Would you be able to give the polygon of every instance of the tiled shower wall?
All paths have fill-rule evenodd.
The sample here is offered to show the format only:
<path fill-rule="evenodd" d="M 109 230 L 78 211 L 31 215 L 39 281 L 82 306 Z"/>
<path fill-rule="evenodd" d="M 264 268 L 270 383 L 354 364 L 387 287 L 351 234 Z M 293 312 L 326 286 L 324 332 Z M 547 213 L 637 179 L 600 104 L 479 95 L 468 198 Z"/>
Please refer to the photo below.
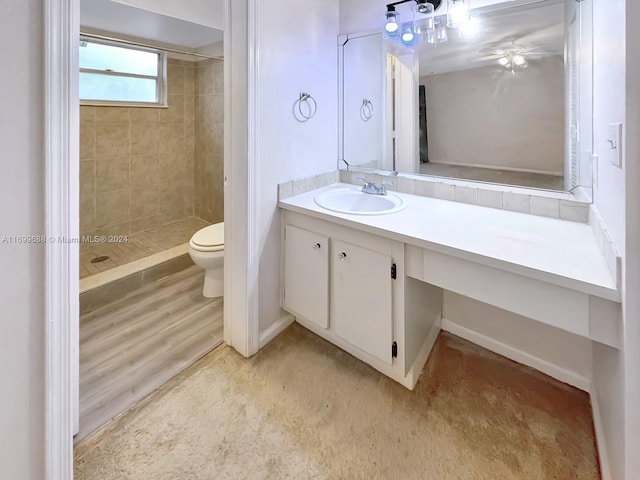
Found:
<path fill-rule="evenodd" d="M 223 164 L 224 106 L 223 85 L 224 81 L 223 62 L 219 60 L 206 60 L 198 63 L 196 70 L 196 136 L 195 159 L 195 215 L 212 223 L 223 222 Z"/>
<path fill-rule="evenodd" d="M 199 92 L 214 91 L 214 75 L 201 79 L 200 68 L 196 63 L 169 59 L 167 75 L 169 108 L 80 106 L 80 229 L 83 234 L 123 234 L 132 233 L 198 214 L 195 209 L 197 203 L 200 211 L 214 210 L 213 205 L 215 195 L 210 194 L 209 205 L 195 196 L 196 191 L 219 190 L 222 196 L 222 176 L 217 184 L 212 182 L 205 186 L 198 171 L 215 171 L 213 149 L 205 149 L 199 142 L 208 139 L 196 133 L 201 130 L 212 130 L 213 126 L 195 125 L 211 118 L 219 118 L 218 127 L 223 132 L 222 102 L 217 114 L 213 95 L 200 95 Z M 206 117 L 199 115 L 200 111 L 210 112 Z M 196 168 L 196 151 L 200 152 Z M 220 146 L 220 164 L 223 151 Z"/>

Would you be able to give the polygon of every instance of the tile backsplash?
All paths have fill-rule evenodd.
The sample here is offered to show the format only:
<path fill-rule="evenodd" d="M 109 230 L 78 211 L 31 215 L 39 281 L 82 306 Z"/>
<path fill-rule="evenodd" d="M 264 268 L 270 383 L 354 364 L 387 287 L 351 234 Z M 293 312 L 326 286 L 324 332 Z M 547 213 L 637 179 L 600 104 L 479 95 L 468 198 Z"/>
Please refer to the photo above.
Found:
<path fill-rule="evenodd" d="M 387 182 L 387 190 L 477 205 L 486 207 L 509 210 L 524 213 L 585 223 L 589 222 L 589 210 L 590 204 L 581 202 L 561 199 L 543 195 L 536 195 L 474 187 L 470 185 L 462 185 L 429 179 L 417 179 L 400 176 L 381 175 L 343 170 L 324 173 L 286 182 L 278 185 L 278 191 L 279 199 L 283 199 L 329 185 L 338 181 L 351 184 L 360 184 L 362 178 L 367 181 L 379 183 Z"/>
<path fill-rule="evenodd" d="M 589 218 L 589 222 L 599 247 L 602 252 L 613 280 L 616 284 L 618 289 L 621 289 L 621 276 L 622 270 L 620 253 L 612 237 L 605 224 L 594 207 L 592 206 Z"/>
<path fill-rule="evenodd" d="M 368 181 L 379 183 L 382 181 L 394 183 L 388 189 L 406 193 L 477 205 L 487 207 L 507 210 L 554 218 L 585 223 L 589 221 L 589 208 L 590 204 L 571 200 L 565 200 L 542 194 L 538 195 L 533 194 L 507 191 L 496 189 L 475 187 L 471 183 L 464 185 L 427 178 L 415 179 L 398 176 L 398 177 L 340 170 L 340 181 L 344 183 L 359 184 L 358 177 L 364 177 Z"/>
<path fill-rule="evenodd" d="M 332 171 L 301 178 L 294 180 L 288 181 L 278 185 L 278 199 L 282 200 L 292 196 L 300 194 L 330 185 L 339 181 L 339 177 L 337 169 Z"/>

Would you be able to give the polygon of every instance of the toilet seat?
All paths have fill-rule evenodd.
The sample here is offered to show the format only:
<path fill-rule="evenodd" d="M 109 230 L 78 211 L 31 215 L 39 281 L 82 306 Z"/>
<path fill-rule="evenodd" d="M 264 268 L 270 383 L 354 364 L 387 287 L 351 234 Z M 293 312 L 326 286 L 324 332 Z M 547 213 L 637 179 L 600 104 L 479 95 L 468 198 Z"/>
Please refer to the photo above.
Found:
<path fill-rule="evenodd" d="M 203 252 L 214 252 L 224 250 L 224 222 L 214 224 L 203 228 L 195 233 L 190 240 L 190 246 L 195 250 Z"/>

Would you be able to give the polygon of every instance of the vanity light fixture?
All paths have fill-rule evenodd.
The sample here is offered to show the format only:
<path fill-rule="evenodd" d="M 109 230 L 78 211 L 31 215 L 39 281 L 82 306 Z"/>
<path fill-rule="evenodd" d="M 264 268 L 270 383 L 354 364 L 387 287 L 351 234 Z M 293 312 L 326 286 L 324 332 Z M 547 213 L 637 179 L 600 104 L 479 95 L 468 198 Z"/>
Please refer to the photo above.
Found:
<path fill-rule="evenodd" d="M 400 39 L 404 45 L 413 45 L 415 41 L 416 30 L 433 29 L 433 20 L 431 17 L 433 13 L 441 4 L 443 0 L 401 0 L 393 3 L 387 4 L 387 10 L 385 16 L 385 31 L 389 37 L 394 37 L 401 32 Z M 421 22 L 419 27 L 413 22 L 406 22 L 401 30 L 398 21 L 398 14 L 396 10 L 396 6 L 408 2 L 415 2 L 414 16 L 415 15 L 423 19 L 415 18 L 413 20 Z M 421 34 L 426 33 L 421 31 Z"/>

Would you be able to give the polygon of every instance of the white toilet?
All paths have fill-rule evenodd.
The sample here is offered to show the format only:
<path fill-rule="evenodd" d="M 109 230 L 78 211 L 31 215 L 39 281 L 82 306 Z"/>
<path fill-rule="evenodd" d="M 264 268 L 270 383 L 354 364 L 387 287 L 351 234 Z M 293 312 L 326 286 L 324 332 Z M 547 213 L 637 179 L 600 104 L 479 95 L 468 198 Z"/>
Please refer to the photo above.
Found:
<path fill-rule="evenodd" d="M 223 296 L 223 274 L 224 252 L 224 222 L 222 222 L 202 228 L 193 235 L 190 241 L 189 248 L 189 253 L 194 263 L 205 270 L 205 277 L 203 289 L 203 294 L 205 297 L 212 298 Z"/>

